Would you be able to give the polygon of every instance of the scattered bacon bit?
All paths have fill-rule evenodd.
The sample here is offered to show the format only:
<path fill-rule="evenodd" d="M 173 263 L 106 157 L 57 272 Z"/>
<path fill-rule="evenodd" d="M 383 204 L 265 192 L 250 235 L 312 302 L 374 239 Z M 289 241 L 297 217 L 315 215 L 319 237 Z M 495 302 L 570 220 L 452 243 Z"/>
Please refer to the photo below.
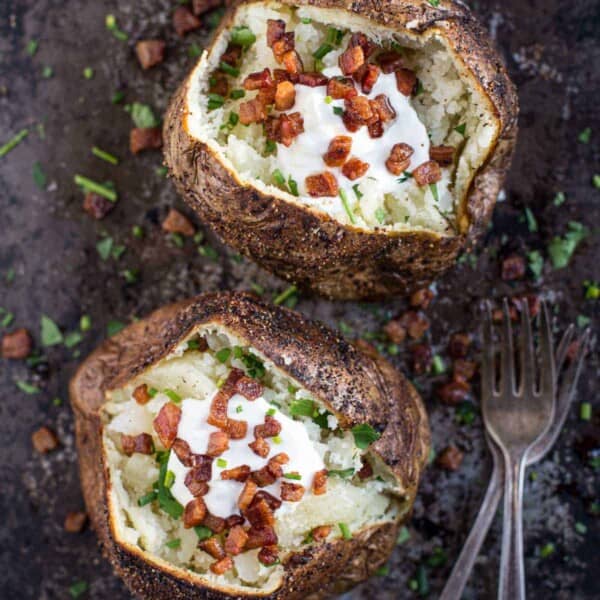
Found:
<path fill-rule="evenodd" d="M 327 483 L 327 469 L 323 469 L 316 472 L 313 478 L 312 487 L 313 494 L 317 495 L 321 495 L 326 493 Z"/>
<path fill-rule="evenodd" d="M 254 453 L 263 458 L 269 455 L 270 448 L 269 444 L 262 438 L 257 438 L 254 442 L 247 444 L 252 449 Z"/>
<path fill-rule="evenodd" d="M 469 382 L 474 376 L 477 370 L 477 363 L 461 359 L 456 359 L 453 364 L 453 379 L 457 381 Z"/>
<path fill-rule="evenodd" d="M 437 394 L 441 402 L 447 405 L 454 406 L 465 400 L 470 390 L 470 386 L 466 381 L 460 380 L 455 380 L 444 384 L 437 389 Z"/>
<path fill-rule="evenodd" d="M 218 516 L 214 515 L 207 511 L 205 516 L 202 521 L 202 525 L 210 529 L 214 533 L 218 534 L 224 532 L 226 525 L 226 520 Z"/>
<path fill-rule="evenodd" d="M 213 457 L 209 456 L 205 454 L 193 454 L 194 463 L 192 471 L 194 474 L 194 478 L 200 481 L 209 481 L 212 476 L 212 469 Z"/>
<path fill-rule="evenodd" d="M 388 74 L 397 71 L 402 68 L 403 64 L 403 59 L 401 55 L 397 52 L 393 50 L 381 52 L 377 57 L 376 60 L 380 66 L 383 73 Z"/>
<path fill-rule="evenodd" d="M 427 372 L 431 366 L 433 356 L 431 347 L 427 344 L 417 344 L 411 348 L 413 369 L 416 374 L 422 374 Z"/>
<path fill-rule="evenodd" d="M 216 536 L 213 536 L 209 538 L 200 542 L 199 546 L 202 550 L 206 552 L 211 556 L 216 559 L 223 559 L 226 555 L 225 550 L 221 542 L 220 538 Z"/>
<path fill-rule="evenodd" d="M 277 61 L 281 63 L 285 54 L 294 51 L 295 47 L 295 32 L 286 32 L 275 42 L 274 42 L 272 47 L 273 53 Z"/>
<path fill-rule="evenodd" d="M 87 512 L 79 511 L 68 512 L 65 518 L 64 525 L 64 529 L 69 533 L 80 533 L 84 528 L 87 522 L 88 517 L 86 513 Z"/>
<path fill-rule="evenodd" d="M 406 329 L 398 319 L 392 319 L 383 327 L 383 331 L 390 340 L 392 342 L 396 344 L 401 344 L 405 340 L 406 336 Z"/>
<path fill-rule="evenodd" d="M 357 472 L 358 477 L 362 480 L 369 478 L 373 475 L 373 469 L 371 464 L 363 457 L 362 460 L 362 468 Z"/>
<path fill-rule="evenodd" d="M 285 453 L 282 452 L 275 455 L 269 459 L 267 466 L 277 477 L 281 477 L 282 475 L 281 465 L 289 464 L 289 456 Z"/>
<path fill-rule="evenodd" d="M 264 423 L 254 427 L 254 434 L 255 438 L 262 438 L 273 437 L 277 435 L 281 432 L 281 425 L 279 421 L 270 415 L 266 415 Z"/>
<path fill-rule="evenodd" d="M 349 99 L 346 99 L 344 103 L 345 104 L 346 112 L 354 119 L 365 124 L 373 122 L 377 120 L 377 114 L 374 112 L 369 99 L 364 96 L 356 96 Z"/>
<path fill-rule="evenodd" d="M 399 318 L 402 325 L 406 330 L 410 338 L 417 340 L 421 338 L 425 332 L 429 329 L 430 325 L 428 320 L 422 314 L 415 311 L 407 311 Z"/>
<path fill-rule="evenodd" d="M 393 146 L 390 154 L 386 162 L 387 169 L 394 175 L 400 175 L 410 167 L 410 158 L 414 153 L 414 149 L 409 145 L 405 143 L 398 143 Z"/>
<path fill-rule="evenodd" d="M 366 65 L 365 71 L 361 79 L 361 85 L 363 93 L 368 94 L 371 92 L 380 74 L 380 68 L 376 65 L 371 63 Z"/>
<path fill-rule="evenodd" d="M 197 479 L 197 472 L 195 469 L 191 469 L 186 475 L 184 482 L 186 486 L 190 492 L 194 497 L 198 497 L 203 496 L 207 494 L 209 490 L 209 486 L 207 482 Z"/>
<path fill-rule="evenodd" d="M 278 560 L 279 552 L 277 545 L 271 545 L 269 546 L 265 546 L 259 551 L 258 556 L 258 560 L 263 564 L 269 566 L 276 564 Z"/>
<path fill-rule="evenodd" d="M 185 506 L 183 517 L 184 528 L 189 528 L 200 525 L 206 515 L 207 511 L 205 503 L 201 497 L 197 497 L 192 500 Z"/>
<path fill-rule="evenodd" d="M 327 152 L 323 155 L 323 159 L 326 165 L 330 167 L 339 167 L 343 165 L 347 158 L 350 152 L 352 144 L 352 137 L 340 135 L 334 137 L 329 144 Z"/>
<path fill-rule="evenodd" d="M 191 221 L 184 215 L 172 207 L 162 223 L 162 229 L 169 233 L 176 233 L 188 236 L 193 236 L 195 233 L 195 228 Z"/>
<path fill-rule="evenodd" d="M 335 77 L 330 79 L 327 85 L 327 95 L 334 99 L 349 99 L 357 95 L 358 93 L 355 88 L 353 81 L 349 78 Z"/>
<path fill-rule="evenodd" d="M 226 528 L 230 529 L 235 526 L 238 525 L 243 525 L 245 520 L 242 516 L 237 514 L 233 514 L 226 518 Z"/>
<path fill-rule="evenodd" d="M 365 58 L 363 48 L 359 45 L 353 47 L 349 47 L 339 56 L 339 65 L 341 70 L 344 75 L 350 75 L 357 71 L 365 62 Z"/>
<path fill-rule="evenodd" d="M 242 465 L 234 468 L 221 471 L 221 479 L 226 480 L 233 480 L 241 482 L 245 482 L 248 478 L 250 474 L 251 470 L 250 466 L 246 465 Z"/>
<path fill-rule="evenodd" d="M 363 33 L 357 32 L 358 33 L 353 33 L 350 39 L 349 44 L 350 47 L 361 46 L 365 60 L 377 49 L 377 45 L 370 41 L 367 36 Z"/>
<path fill-rule="evenodd" d="M 310 196 L 315 197 L 336 196 L 338 192 L 338 184 L 336 178 L 332 173 L 325 171 L 325 172 L 318 174 L 307 176 L 305 180 L 305 185 Z"/>
<path fill-rule="evenodd" d="M 181 417 L 181 409 L 172 402 L 166 402 L 161 408 L 153 423 L 154 428 L 161 442 L 167 449 L 171 448 L 176 436 L 178 427 Z"/>
<path fill-rule="evenodd" d="M 180 6 L 174 11 L 172 20 L 175 31 L 180 37 L 184 37 L 189 32 L 199 28 L 201 25 L 201 21 L 186 7 Z"/>
<path fill-rule="evenodd" d="M 236 66 L 241 57 L 242 53 L 242 47 L 238 45 L 233 44 L 229 44 L 226 49 L 225 53 L 221 57 L 220 62 L 223 62 L 232 66 Z"/>
<path fill-rule="evenodd" d="M 433 184 L 441 180 L 442 174 L 438 163 L 434 161 L 426 161 L 413 170 L 412 174 L 417 185 L 422 186 Z"/>
<path fill-rule="evenodd" d="M 460 466 L 464 457 L 464 453 L 454 446 L 450 445 L 443 450 L 438 456 L 436 461 L 439 466 L 450 471 L 456 471 Z"/>
<path fill-rule="evenodd" d="M 235 387 L 235 391 L 251 401 L 256 399 L 261 396 L 264 390 L 264 386 L 257 380 L 244 375 L 236 381 Z"/>
<path fill-rule="evenodd" d="M 268 466 L 265 466 L 260 469 L 251 473 L 251 477 L 254 482 L 260 487 L 265 487 L 276 482 L 277 476 L 272 473 Z"/>
<path fill-rule="evenodd" d="M 281 482 L 281 498 L 286 501 L 296 502 L 301 500 L 304 494 L 305 490 L 304 486 L 298 484 L 287 482 Z"/>
<path fill-rule="evenodd" d="M 211 425 L 223 429 L 227 428 L 228 416 L 228 401 L 236 392 L 236 387 L 237 383 L 244 375 L 242 370 L 235 368 L 230 371 L 224 384 L 215 395 L 212 400 L 209 415 L 206 421 Z"/>
<path fill-rule="evenodd" d="M 448 345 L 448 352 L 452 359 L 466 358 L 471 342 L 471 336 L 467 333 L 462 333 L 454 333 L 450 338 Z"/>
<path fill-rule="evenodd" d="M 311 533 L 313 540 L 317 541 L 321 541 L 326 539 L 331 532 L 332 528 L 330 525 L 324 525 L 320 526 L 314 527 Z"/>
<path fill-rule="evenodd" d="M 413 71 L 405 68 L 400 68 L 395 71 L 396 82 L 398 91 L 405 96 L 411 96 L 414 92 L 416 88 L 417 84 L 417 80 L 416 75 Z"/>
<path fill-rule="evenodd" d="M 187 467 L 192 467 L 194 464 L 194 456 L 188 443 L 182 439 L 178 438 L 174 440 L 172 445 L 172 449 L 175 453 L 182 464 Z"/>
<path fill-rule="evenodd" d="M 20 328 L 9 334 L 5 334 L 2 339 L 1 354 L 3 358 L 10 359 L 24 359 L 30 354 L 32 347 L 32 339 L 27 329 L 23 328 Z"/>
<path fill-rule="evenodd" d="M 239 104 L 239 120 L 244 126 L 253 123 L 263 122 L 267 117 L 265 105 L 258 97 L 253 99 Z"/>
<path fill-rule="evenodd" d="M 115 203 L 93 192 L 87 192 L 84 197 L 83 208 L 89 215 L 95 219 L 99 220 L 103 218 L 115 207 Z"/>
<path fill-rule="evenodd" d="M 209 92 L 212 93 L 218 94 L 224 97 L 228 96 L 229 90 L 229 81 L 227 77 L 224 73 L 215 71 L 212 74 L 210 78 L 210 83 Z"/>
<path fill-rule="evenodd" d="M 295 102 L 295 96 L 296 94 L 294 85 L 288 81 L 283 81 L 277 84 L 275 96 L 275 106 L 277 110 L 284 111 L 292 108 Z"/>
<path fill-rule="evenodd" d="M 283 144 L 289 147 L 295 138 L 304 131 L 304 125 L 303 118 L 299 112 L 295 112 L 288 114 L 282 114 L 277 117 L 271 117 L 267 120 L 266 127 L 266 134 L 269 139 Z"/>
<path fill-rule="evenodd" d="M 241 511 L 245 511 L 251 503 L 254 496 L 258 489 L 257 485 L 252 479 L 248 479 L 245 483 L 241 493 L 238 499 L 238 507 Z"/>
<path fill-rule="evenodd" d="M 32 434 L 31 439 L 35 450 L 40 453 L 44 454 L 56 449 L 59 444 L 58 438 L 52 429 L 46 426 L 42 426 Z"/>
<path fill-rule="evenodd" d="M 130 132 L 130 150 L 133 154 L 137 154 L 142 151 L 161 148 L 163 143 L 162 136 L 162 127 L 152 127 L 150 128 L 133 128 Z"/>
<path fill-rule="evenodd" d="M 236 556 L 241 553 L 248 539 L 248 535 L 241 525 L 236 525 L 230 530 L 225 541 L 225 550 L 228 554 Z"/>
<path fill-rule="evenodd" d="M 396 118 L 396 112 L 391 105 L 388 97 L 384 94 L 378 94 L 371 102 L 371 106 L 374 111 L 378 116 L 380 121 L 384 123 L 388 122 Z"/>
<path fill-rule="evenodd" d="M 144 70 L 161 63 L 164 59 L 166 44 L 163 40 L 141 40 L 136 43 L 135 49 L 139 63 Z"/>
<path fill-rule="evenodd" d="M 268 88 L 273 86 L 274 82 L 269 68 L 264 68 L 262 71 L 251 73 L 244 79 L 243 84 L 244 89 L 251 91 L 256 90 L 263 88 Z"/>
<path fill-rule="evenodd" d="M 418 290 L 411 295 L 410 302 L 411 306 L 426 309 L 429 305 L 435 294 L 428 288 L 423 288 Z"/>
<path fill-rule="evenodd" d="M 315 87 L 327 85 L 329 80 L 326 76 L 321 73 L 317 72 L 303 72 L 298 74 L 298 79 L 297 84 L 304 85 L 310 87 Z"/>
<path fill-rule="evenodd" d="M 279 453 L 271 458 L 266 465 L 257 471 L 252 472 L 251 475 L 252 479 L 257 483 L 259 487 L 264 487 L 275 482 L 276 479 L 282 477 L 283 473 L 282 465 L 289 463 L 289 457 L 284 453 Z"/>
<path fill-rule="evenodd" d="M 274 43 L 280 39 L 281 39 L 284 34 L 286 29 L 286 25 L 284 21 L 280 19 L 276 20 L 272 19 L 268 19 L 267 21 L 266 42 L 268 47 L 272 48 Z"/>
<path fill-rule="evenodd" d="M 282 502 L 277 498 L 268 492 L 264 490 L 260 490 L 256 492 L 256 493 L 252 502 L 263 500 L 267 503 L 267 505 L 274 511 L 281 507 Z"/>
<path fill-rule="evenodd" d="M 220 6 L 222 4 L 222 0 L 192 0 L 192 11 L 194 15 L 199 16 L 208 11 Z"/>
<path fill-rule="evenodd" d="M 265 499 L 256 499 L 255 497 L 249 507 L 244 511 L 244 515 L 252 526 L 259 527 L 268 526 L 272 527 L 275 523 L 275 518 L 272 510 Z"/>
<path fill-rule="evenodd" d="M 211 564 L 209 568 L 214 574 L 221 575 L 228 571 L 232 569 L 234 564 L 232 558 L 226 555 L 225 557 Z"/>
<path fill-rule="evenodd" d="M 501 278 L 505 281 L 511 281 L 521 279 L 526 275 L 526 266 L 524 258 L 518 255 L 511 255 L 502 260 L 501 271 Z"/>
<path fill-rule="evenodd" d="M 252 527 L 247 531 L 248 535 L 248 539 L 245 546 L 246 549 L 252 549 L 267 546 L 272 546 L 277 544 L 278 540 L 276 533 L 272 527 L 264 526 L 266 527 Z"/>
<path fill-rule="evenodd" d="M 209 436 L 208 447 L 206 453 L 210 456 L 216 457 L 220 455 L 224 452 L 229 448 L 229 437 L 227 433 L 222 431 L 218 431 L 216 432 L 212 432 Z"/>
<path fill-rule="evenodd" d="M 135 388 L 132 394 L 133 397 L 138 404 L 143 405 L 147 404 L 151 398 L 148 392 L 148 388 L 147 384 L 141 384 Z"/>
<path fill-rule="evenodd" d="M 280 83 L 286 81 L 293 83 L 297 83 L 298 76 L 289 73 L 283 69 L 273 69 L 273 78 L 276 83 Z"/>
<path fill-rule="evenodd" d="M 443 166 L 447 166 L 452 164 L 454 159 L 455 148 L 452 146 L 441 145 L 439 146 L 431 146 L 429 152 L 431 160 L 435 161 L 439 164 Z"/>
<path fill-rule="evenodd" d="M 142 433 L 136 436 L 121 434 L 121 443 L 123 451 L 127 456 L 131 456 L 133 453 L 137 453 L 149 455 L 154 453 L 154 446 L 152 436 L 147 433 Z"/>
<path fill-rule="evenodd" d="M 369 163 L 364 162 L 359 159 L 355 157 L 351 157 L 342 167 L 342 172 L 344 176 L 351 180 L 357 179 L 365 175 L 369 168 Z"/>
<path fill-rule="evenodd" d="M 301 59 L 298 53 L 294 50 L 291 50 L 282 55 L 282 62 L 285 68 L 289 73 L 296 74 L 303 72 L 303 64 Z"/>
<path fill-rule="evenodd" d="M 379 120 L 373 122 L 368 124 L 368 133 L 371 138 L 378 138 L 382 137 L 384 133 L 383 123 Z"/>
<path fill-rule="evenodd" d="M 242 420 L 228 419 L 226 431 L 231 439 L 243 439 L 246 435 L 248 427 L 247 421 Z"/>

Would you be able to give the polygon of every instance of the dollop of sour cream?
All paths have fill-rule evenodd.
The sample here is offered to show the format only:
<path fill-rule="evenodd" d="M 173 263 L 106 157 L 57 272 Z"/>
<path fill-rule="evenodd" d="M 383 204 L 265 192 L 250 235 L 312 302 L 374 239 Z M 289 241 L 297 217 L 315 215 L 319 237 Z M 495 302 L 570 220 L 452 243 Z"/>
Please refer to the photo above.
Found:
<path fill-rule="evenodd" d="M 284 473 L 298 472 L 300 479 L 281 479 L 289 482 L 304 485 L 306 495 L 310 493 L 314 474 L 325 467 L 323 461 L 309 437 L 305 426 L 299 421 L 295 421 L 278 411 L 272 415 L 282 426 L 276 443 L 273 438 L 267 438 L 270 448 L 269 456 L 263 458 L 255 454 L 247 444 L 254 441 L 254 427 L 263 423 L 268 411 L 276 408 L 262 397 L 252 401 L 237 393 L 228 402 L 228 416 L 233 419 L 246 421 L 248 425 L 246 438 L 229 441 L 229 449 L 213 460 L 209 491 L 203 498 L 210 513 L 223 518 L 239 513 L 237 502 L 244 484 L 236 481 L 221 480 L 221 471 L 243 465 L 249 465 L 252 471 L 261 469 L 272 456 L 283 452 L 289 456 L 289 462 L 283 468 Z M 186 441 L 194 454 L 206 454 L 209 434 L 219 429 L 207 423 L 212 397 L 206 400 L 187 398 L 181 402 L 182 413 L 178 428 L 177 437 Z M 167 468 L 176 476 L 170 492 L 183 507 L 192 500 L 193 496 L 185 485 L 185 478 L 190 468 L 184 466 L 172 451 Z M 280 499 L 280 479 L 272 485 L 262 488 Z M 293 508 L 294 502 L 284 502 L 279 510 Z"/>
<path fill-rule="evenodd" d="M 394 72 L 386 75 L 381 72 L 370 94 L 365 94 L 370 100 L 384 93 L 397 114 L 392 122 L 384 124 L 384 135 L 379 138 L 370 138 L 366 125 L 355 132 L 348 131 L 339 115 L 335 114 L 334 107 L 344 108 L 344 100 L 332 100 L 326 103 L 326 86 L 311 87 L 296 84 L 296 100 L 291 112 L 300 112 L 304 120 L 304 132 L 297 136 L 289 147 L 279 144 L 275 160 L 282 173 L 296 179 L 300 196 L 309 196 L 305 183 L 305 177 L 328 170 L 336 176 L 339 188 L 344 190 L 349 198 L 356 183 L 374 187 L 376 193 L 384 194 L 398 192 L 405 183 L 399 183 L 399 177 L 389 172 L 385 164 L 393 146 L 398 143 L 408 143 L 414 150 L 408 172 L 429 160 L 429 149 L 430 143 L 426 128 L 410 103 L 410 99 L 398 91 Z M 356 157 L 370 165 L 364 176 L 352 181 L 345 177 L 339 167 L 327 167 L 322 158 L 333 138 L 340 135 L 352 137 L 352 147 L 349 157 Z M 323 74 L 330 78 L 343 75 L 338 66 L 324 69 Z"/>

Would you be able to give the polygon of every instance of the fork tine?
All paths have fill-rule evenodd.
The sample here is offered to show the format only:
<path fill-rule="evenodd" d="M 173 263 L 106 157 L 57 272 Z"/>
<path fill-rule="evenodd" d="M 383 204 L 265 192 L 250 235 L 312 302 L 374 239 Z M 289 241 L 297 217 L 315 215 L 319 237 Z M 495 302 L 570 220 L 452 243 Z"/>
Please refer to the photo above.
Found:
<path fill-rule="evenodd" d="M 528 303 L 524 301 L 521 314 L 520 359 L 521 368 L 520 369 L 520 391 L 526 393 L 530 391 L 535 394 L 535 384 L 536 380 L 535 367 L 535 356 L 533 344 L 533 340 Z"/>
<path fill-rule="evenodd" d="M 591 329 L 586 329 L 580 339 L 576 357 L 573 358 L 562 380 L 561 384 L 560 397 L 563 397 L 563 392 L 570 389 L 569 396 L 569 401 L 574 394 L 576 385 L 579 378 L 585 357 L 587 353 L 588 345 L 591 333 Z"/>
<path fill-rule="evenodd" d="M 514 349 L 512 330 L 508 301 L 505 297 L 503 303 L 502 343 L 501 346 L 501 367 L 500 393 L 506 396 L 514 396 L 516 387 L 515 382 Z"/>
<path fill-rule="evenodd" d="M 483 344 L 482 353 L 481 378 L 481 387 L 482 399 L 484 402 L 487 397 L 495 393 L 495 375 L 494 352 L 493 333 L 490 306 L 488 301 L 484 301 L 482 308 L 483 323 L 482 326 L 482 340 Z"/>
<path fill-rule="evenodd" d="M 541 366 L 540 371 L 540 394 L 553 394 L 555 386 L 555 367 L 552 344 L 552 336 L 551 323 L 546 302 L 542 302 L 541 310 L 540 329 L 540 361 Z"/>
<path fill-rule="evenodd" d="M 574 324 L 570 324 L 566 331 L 565 331 L 557 349 L 555 363 L 557 376 L 561 372 L 564 365 L 565 360 L 567 351 L 570 344 L 572 340 L 575 330 Z"/>

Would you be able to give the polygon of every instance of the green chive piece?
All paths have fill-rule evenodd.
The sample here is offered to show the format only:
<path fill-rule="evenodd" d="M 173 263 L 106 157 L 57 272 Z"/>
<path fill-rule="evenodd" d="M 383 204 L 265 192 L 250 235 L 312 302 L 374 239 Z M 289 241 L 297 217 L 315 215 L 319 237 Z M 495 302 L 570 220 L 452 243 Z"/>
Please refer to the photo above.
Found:
<path fill-rule="evenodd" d="M 355 468 L 349 467 L 351 468 L 343 469 L 339 470 L 331 469 L 327 472 L 329 476 L 336 476 L 344 479 L 349 478 L 353 476 L 355 472 Z"/>
<path fill-rule="evenodd" d="M 260 296 L 264 294 L 265 292 L 265 288 L 261 285 L 257 283 L 253 282 L 250 285 L 252 289 L 256 294 Z"/>
<path fill-rule="evenodd" d="M 429 187 L 431 192 L 435 201 L 435 202 L 439 202 L 439 197 L 437 185 L 436 183 L 433 183 L 429 185 Z"/>
<path fill-rule="evenodd" d="M 175 479 L 175 475 L 172 471 L 168 470 L 167 471 L 164 480 L 164 486 L 167 488 L 171 488 L 174 483 Z"/>
<path fill-rule="evenodd" d="M 171 549 L 176 549 L 180 548 L 181 544 L 181 540 L 180 538 L 176 538 L 174 539 L 169 541 L 165 543 L 166 546 Z"/>
<path fill-rule="evenodd" d="M 27 394 L 31 395 L 40 392 L 39 388 L 27 382 L 18 380 L 15 383 L 19 390 Z"/>
<path fill-rule="evenodd" d="M 566 196 L 564 192 L 560 191 L 558 192 L 557 192 L 553 200 L 554 207 L 555 206 L 561 206 L 566 200 Z"/>
<path fill-rule="evenodd" d="M 274 443 L 278 445 L 282 443 L 282 438 L 278 435 L 272 437 L 273 444 Z"/>
<path fill-rule="evenodd" d="M 292 480 L 301 480 L 302 478 L 303 477 L 299 474 L 295 472 L 292 472 L 288 473 L 284 473 L 283 476 L 284 478 Z"/>
<path fill-rule="evenodd" d="M 312 19 L 310 18 L 301 18 L 301 22 L 304 24 L 308 24 L 312 23 Z"/>
<path fill-rule="evenodd" d="M 115 165 L 119 165 L 119 159 L 115 156 L 107 152 L 102 150 L 96 146 L 93 146 L 91 150 L 92 154 L 97 157 L 111 164 Z"/>
<path fill-rule="evenodd" d="M 46 176 L 39 162 L 35 161 L 32 167 L 32 177 L 37 187 L 42 190 L 45 189 L 46 183 Z"/>
<path fill-rule="evenodd" d="M 293 296 L 297 293 L 298 289 L 296 285 L 291 285 L 289 287 L 274 298 L 273 303 L 276 305 L 280 305 Z"/>
<path fill-rule="evenodd" d="M 252 45 L 256 40 L 256 35 L 246 26 L 239 26 L 233 28 L 231 32 L 231 42 L 236 45 L 246 48 Z"/>
<path fill-rule="evenodd" d="M 585 421 L 589 421 L 591 420 L 592 412 L 592 407 L 590 402 L 582 402 L 580 405 L 580 419 Z"/>
<path fill-rule="evenodd" d="M 594 174 L 592 178 L 592 184 L 596 189 L 600 189 L 600 174 Z"/>
<path fill-rule="evenodd" d="M 267 139 L 265 146 L 265 151 L 268 155 L 275 152 L 277 148 L 276 143 L 272 140 Z"/>
<path fill-rule="evenodd" d="M 297 197 L 299 196 L 299 192 L 297 183 L 291 176 L 289 177 L 288 178 L 288 186 L 292 195 L 293 195 Z"/>
<path fill-rule="evenodd" d="M 125 99 L 125 94 L 122 90 L 118 90 L 114 92 L 112 97 L 111 98 L 111 102 L 114 104 L 118 104 L 123 101 L 124 97 Z"/>
<path fill-rule="evenodd" d="M 2 146 L 0 148 L 0 157 L 3 157 L 16 147 L 29 133 L 29 129 L 22 129 L 12 138 Z"/>
<path fill-rule="evenodd" d="M 112 202 L 116 202 L 118 198 L 118 195 L 116 191 L 105 185 L 96 182 L 84 176 L 76 174 L 74 177 L 74 182 L 81 187 L 87 192 L 93 192 L 107 199 Z"/>
<path fill-rule="evenodd" d="M 85 67 L 83 71 L 83 74 L 84 78 L 89 80 L 93 78 L 94 74 L 94 70 L 90 67 Z"/>
<path fill-rule="evenodd" d="M 37 52 L 39 46 L 39 42 L 34 39 L 30 39 L 32 40 L 29 40 L 26 46 L 26 51 L 30 56 L 34 56 Z"/>
<path fill-rule="evenodd" d="M 219 362 L 224 363 L 228 360 L 231 354 L 231 348 L 226 347 L 221 349 L 215 353 L 215 356 Z"/>
<path fill-rule="evenodd" d="M 267 412 L 266 414 L 269 416 L 274 416 L 276 413 L 277 412 L 275 408 L 270 408 Z"/>
<path fill-rule="evenodd" d="M 401 545 L 403 544 L 411 538 L 410 533 L 407 527 L 406 526 L 402 526 L 400 530 L 396 541 L 397 545 Z"/>
<path fill-rule="evenodd" d="M 528 230 L 533 233 L 538 232 L 538 226 L 537 221 L 533 213 L 529 207 L 525 207 L 525 213 L 526 221 L 528 226 Z"/>
<path fill-rule="evenodd" d="M 69 588 L 69 593 L 72 598 L 76 599 L 83 595 L 88 589 L 88 585 L 86 581 L 80 580 L 72 584 Z"/>
<path fill-rule="evenodd" d="M 152 387 L 151 387 L 149 388 L 148 389 L 148 395 L 152 398 L 153 398 L 158 394 L 158 390 L 156 388 Z"/>
<path fill-rule="evenodd" d="M 314 59 L 322 60 L 329 52 L 333 51 L 333 46 L 327 43 L 323 43 L 313 54 Z"/>
<path fill-rule="evenodd" d="M 348 204 L 347 196 L 344 189 L 340 189 L 339 191 L 339 195 L 341 199 L 343 207 L 344 207 L 345 211 L 347 214 L 351 223 L 355 225 L 356 221 L 353 213 L 352 213 Z"/>
<path fill-rule="evenodd" d="M 576 532 L 584 536 L 587 532 L 587 527 L 584 523 L 580 522 L 576 522 L 574 527 L 575 527 Z"/>
<path fill-rule="evenodd" d="M 347 524 L 343 522 L 337 523 L 343 538 L 347 540 L 348 540 L 352 539 L 352 535 L 349 528 Z"/>
<path fill-rule="evenodd" d="M 223 106 L 225 99 L 224 97 L 218 94 L 212 93 L 207 94 L 208 102 L 208 110 L 214 110 Z"/>
<path fill-rule="evenodd" d="M 541 558 L 546 558 L 548 557 L 555 552 L 555 546 L 552 542 L 548 542 L 541 548 L 540 549 L 539 554 Z"/>
<path fill-rule="evenodd" d="M 115 335 L 125 328 L 125 324 L 115 320 L 110 320 L 112 321 L 109 321 L 106 327 L 108 337 L 111 337 Z"/>
<path fill-rule="evenodd" d="M 168 396 L 171 401 L 177 404 L 181 403 L 182 399 L 180 395 L 173 390 L 168 388 L 166 389 L 165 389 L 163 393 Z"/>
<path fill-rule="evenodd" d="M 230 92 L 230 98 L 233 99 L 240 99 L 244 97 L 245 97 L 246 93 L 244 89 L 235 89 Z"/>
<path fill-rule="evenodd" d="M 276 184 L 280 187 L 285 187 L 286 183 L 285 178 L 282 173 L 279 169 L 275 169 L 277 170 L 273 171 L 272 176 Z"/>
<path fill-rule="evenodd" d="M 211 537 L 212 537 L 212 532 L 208 527 L 202 526 L 196 526 L 195 525 L 194 530 L 200 541 L 205 540 Z"/>
<path fill-rule="evenodd" d="M 227 462 L 225 459 L 221 458 L 217 458 L 216 463 L 218 467 L 223 468 L 227 467 Z"/>
<path fill-rule="evenodd" d="M 331 103 L 333 100 L 331 96 L 326 96 L 324 100 L 326 104 L 331 104 Z"/>
<path fill-rule="evenodd" d="M 140 497 L 137 502 L 138 506 L 142 507 L 153 502 L 157 499 L 157 493 L 153 491 L 152 491 Z"/>
<path fill-rule="evenodd" d="M 387 213 L 386 212 L 383 208 L 379 207 L 378 207 L 375 212 L 375 216 L 377 220 L 380 224 L 384 224 L 386 217 Z"/>
<path fill-rule="evenodd" d="M 135 238 L 139 239 L 143 239 L 144 235 L 144 231 L 142 227 L 138 225 L 134 225 L 132 228 L 132 233 Z"/>
<path fill-rule="evenodd" d="M 372 443 L 378 440 L 382 435 L 374 429 L 371 425 L 365 423 L 356 425 L 351 429 L 356 445 L 359 449 L 365 449 Z"/>
<path fill-rule="evenodd" d="M 202 53 L 202 49 L 197 43 L 193 42 L 188 48 L 187 52 L 189 57 L 194 58 L 199 57 Z"/>
<path fill-rule="evenodd" d="M 240 405 L 236 407 L 236 413 L 240 413 L 243 412 L 243 407 L 244 406 Z"/>
<path fill-rule="evenodd" d="M 445 372 L 446 368 L 443 360 L 441 356 L 437 355 L 436 354 L 433 358 L 432 363 L 432 370 L 435 375 L 439 375 Z"/>
<path fill-rule="evenodd" d="M 332 110 L 333 110 L 334 114 L 338 115 L 336 116 L 341 116 L 344 114 L 344 110 L 343 108 L 338 106 L 334 106 Z"/>
<path fill-rule="evenodd" d="M 464 124 L 461 124 L 454 129 L 459 134 L 464 136 L 466 129 L 466 123 L 462 123 Z"/>
<path fill-rule="evenodd" d="M 360 200 L 363 196 L 364 195 L 359 189 L 359 184 L 354 184 L 352 188 L 354 192 L 357 199 L 358 200 Z"/>
<path fill-rule="evenodd" d="M 579 133 L 578 137 L 578 141 L 583 144 L 588 144 L 591 138 L 592 130 L 590 127 L 587 127 Z"/>
<path fill-rule="evenodd" d="M 63 342 L 63 336 L 59 328 L 54 321 L 45 315 L 42 315 L 40 320 L 41 334 L 41 341 L 43 346 L 51 346 L 59 344 Z"/>
<path fill-rule="evenodd" d="M 47 65 L 45 66 L 44 66 L 41 73 L 43 78 L 48 79 L 53 77 L 54 72 L 52 67 Z"/>
<path fill-rule="evenodd" d="M 119 29 L 117 24 L 116 19 L 113 14 L 107 14 L 105 20 L 105 24 L 107 29 L 112 33 L 114 37 L 121 41 L 127 41 L 128 35 L 124 32 Z"/>
<path fill-rule="evenodd" d="M 225 62 L 221 61 L 219 65 L 219 70 L 233 77 L 235 77 L 239 76 L 240 72 L 238 68 L 232 66 Z"/>

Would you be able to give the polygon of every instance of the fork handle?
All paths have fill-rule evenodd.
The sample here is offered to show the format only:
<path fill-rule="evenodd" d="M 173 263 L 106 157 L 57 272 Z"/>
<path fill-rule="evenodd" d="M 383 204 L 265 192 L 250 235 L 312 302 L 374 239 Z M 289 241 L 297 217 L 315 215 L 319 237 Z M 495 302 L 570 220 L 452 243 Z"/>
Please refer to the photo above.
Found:
<path fill-rule="evenodd" d="M 505 471 L 503 533 L 499 583 L 498 600 L 525 600 L 525 583 L 523 553 L 522 507 L 522 500 L 525 464 L 525 456 L 513 457 L 505 455 Z"/>

